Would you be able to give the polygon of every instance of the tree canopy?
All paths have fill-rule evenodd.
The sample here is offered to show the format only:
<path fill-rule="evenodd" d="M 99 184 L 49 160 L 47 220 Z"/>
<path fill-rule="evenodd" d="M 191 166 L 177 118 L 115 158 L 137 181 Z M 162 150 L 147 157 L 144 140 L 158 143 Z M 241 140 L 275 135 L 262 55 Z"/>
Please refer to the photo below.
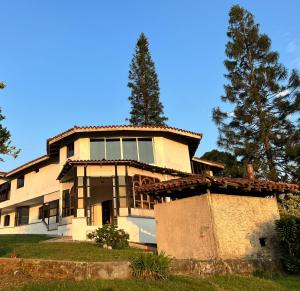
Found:
<path fill-rule="evenodd" d="M 234 5 L 229 12 L 228 40 L 225 52 L 227 58 L 224 63 L 227 71 L 225 75 L 228 82 L 224 87 L 225 93 L 220 99 L 234 106 L 232 112 L 223 111 L 217 106 L 213 111 L 213 118 L 219 129 L 218 145 L 230 152 L 243 162 L 252 164 L 258 176 L 273 180 L 289 180 L 296 176 L 297 164 L 299 173 L 299 158 L 300 154 L 299 123 L 296 118 L 300 108 L 300 78 L 298 72 L 294 69 L 289 75 L 286 67 L 279 62 L 279 54 L 271 49 L 271 40 L 267 35 L 260 32 L 259 24 L 255 23 L 253 14 L 238 5 Z"/>
<path fill-rule="evenodd" d="M 131 108 L 129 122 L 134 125 L 166 125 L 167 118 L 164 115 L 164 108 L 160 100 L 160 93 L 159 82 L 154 63 L 149 50 L 149 43 L 144 33 L 141 33 L 136 45 L 135 52 L 130 66 L 128 87 L 132 90 L 129 99 L 131 104 Z"/>

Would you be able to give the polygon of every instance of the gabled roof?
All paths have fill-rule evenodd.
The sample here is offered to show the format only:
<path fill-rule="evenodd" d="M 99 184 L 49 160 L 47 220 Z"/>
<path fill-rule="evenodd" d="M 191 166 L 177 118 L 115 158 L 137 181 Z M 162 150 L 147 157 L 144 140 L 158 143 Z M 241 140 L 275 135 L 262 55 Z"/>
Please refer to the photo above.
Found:
<path fill-rule="evenodd" d="M 292 184 L 280 182 L 276 182 L 263 180 L 239 178 L 219 177 L 203 174 L 201 175 L 191 175 L 186 177 L 150 184 L 135 188 L 135 192 L 140 193 L 150 193 L 155 194 L 164 193 L 164 192 L 171 196 L 173 192 L 177 192 L 189 189 L 194 189 L 202 187 L 218 189 L 238 190 L 242 192 L 248 192 L 246 193 L 257 192 L 267 193 L 276 192 L 296 192 L 300 190 L 299 184 Z M 194 190 L 196 193 L 198 192 Z"/>
<path fill-rule="evenodd" d="M 197 157 L 194 156 L 192 159 L 192 161 L 196 162 L 210 166 L 219 168 L 224 169 L 225 165 L 226 164 L 218 162 L 212 161 L 211 161 Z"/>
<path fill-rule="evenodd" d="M 77 166 L 84 165 L 84 166 L 91 165 L 97 165 L 101 166 L 110 165 L 125 165 L 135 167 L 140 169 L 147 170 L 164 174 L 168 174 L 174 176 L 187 176 L 192 174 L 188 173 L 168 168 L 159 167 L 132 160 L 67 160 L 57 178 L 59 180 L 61 180 L 64 176 L 73 166 Z"/>
<path fill-rule="evenodd" d="M 203 134 L 194 132 L 173 127 L 165 126 L 146 126 L 124 125 L 110 125 L 106 126 L 75 126 L 47 140 L 47 153 L 50 154 L 54 151 L 58 149 L 54 146 L 58 143 L 75 135 L 83 135 L 89 133 L 100 133 L 107 134 L 116 133 L 120 134 L 128 132 L 145 133 L 151 133 L 168 134 L 174 136 L 180 137 L 185 139 L 189 142 L 192 154 L 196 151 Z"/>

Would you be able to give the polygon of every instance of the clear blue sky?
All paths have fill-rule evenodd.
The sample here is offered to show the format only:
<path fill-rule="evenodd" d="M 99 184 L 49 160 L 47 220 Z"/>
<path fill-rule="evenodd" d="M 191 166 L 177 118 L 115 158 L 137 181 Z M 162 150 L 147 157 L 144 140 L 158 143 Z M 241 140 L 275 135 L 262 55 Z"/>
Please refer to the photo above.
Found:
<path fill-rule="evenodd" d="M 1 8 L 0 80 L 7 84 L 7 89 L 0 91 L 0 106 L 6 116 L 5 124 L 11 132 L 14 144 L 23 150 L 17 160 L 6 158 L 0 169 L 8 170 L 46 153 L 46 139 L 76 125 L 96 125 L 123 124 L 129 112 L 128 89 L 128 70 L 138 36 L 143 31 L 149 39 L 151 51 L 160 80 L 161 96 L 170 125 L 203 133 L 204 137 L 197 153 L 199 155 L 216 147 L 217 129 L 211 119 L 211 109 L 221 103 L 220 96 L 223 92 L 224 52 L 229 9 L 233 4 L 238 3 L 253 12 L 261 26 L 261 30 L 271 37 L 274 49 L 280 52 L 282 62 L 290 69 L 294 67 L 300 68 L 300 23 L 299 18 L 300 2 L 296 0 L 276 1 L 190 1 L 186 0 L 178 1 L 129 1 L 103 1 L 53 0 L 49 1 L 31 0 L 2 0 Z"/>

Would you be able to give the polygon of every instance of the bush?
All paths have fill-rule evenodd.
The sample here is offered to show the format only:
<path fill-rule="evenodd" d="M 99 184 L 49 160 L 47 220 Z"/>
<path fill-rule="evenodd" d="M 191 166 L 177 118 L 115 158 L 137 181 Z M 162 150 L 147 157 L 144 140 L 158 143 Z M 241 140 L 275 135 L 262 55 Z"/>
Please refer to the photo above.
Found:
<path fill-rule="evenodd" d="M 300 218 L 295 216 L 289 216 L 282 218 L 276 222 L 276 227 L 281 248 L 281 252 L 283 265 L 285 270 L 289 273 L 300 274 Z"/>
<path fill-rule="evenodd" d="M 137 278 L 147 279 L 164 280 L 168 278 L 170 273 L 170 265 L 171 259 L 163 253 L 158 254 L 160 255 L 149 253 L 142 253 L 130 259 L 131 267 L 133 276 Z"/>
<path fill-rule="evenodd" d="M 96 242 L 99 246 L 104 247 L 115 249 L 121 249 L 125 248 L 129 246 L 128 239 L 129 241 L 129 235 L 122 229 L 118 229 L 117 225 L 112 224 L 106 224 L 99 228 L 97 229 L 94 234 L 92 233 L 91 232 L 90 237 L 95 239 Z"/>

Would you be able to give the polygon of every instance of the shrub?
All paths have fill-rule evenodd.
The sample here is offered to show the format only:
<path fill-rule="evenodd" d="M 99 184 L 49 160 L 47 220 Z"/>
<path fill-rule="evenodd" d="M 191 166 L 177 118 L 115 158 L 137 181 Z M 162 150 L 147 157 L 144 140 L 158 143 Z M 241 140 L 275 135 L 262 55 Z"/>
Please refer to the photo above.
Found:
<path fill-rule="evenodd" d="M 281 248 L 281 252 L 283 265 L 285 270 L 289 273 L 300 274 L 300 218 L 293 216 L 287 216 L 282 218 L 276 222 L 276 227 Z"/>
<path fill-rule="evenodd" d="M 106 224 L 99 228 L 95 231 L 95 240 L 98 245 L 102 247 L 110 247 L 113 249 L 121 249 L 125 248 L 129 246 L 128 239 L 129 241 L 129 235 L 122 229 L 118 229 L 117 225 L 112 224 Z"/>
<path fill-rule="evenodd" d="M 133 276 L 137 278 L 147 279 L 164 280 L 168 278 L 170 273 L 170 265 L 171 259 L 163 253 L 158 254 L 146 253 L 142 253 L 130 259 L 131 267 Z"/>

